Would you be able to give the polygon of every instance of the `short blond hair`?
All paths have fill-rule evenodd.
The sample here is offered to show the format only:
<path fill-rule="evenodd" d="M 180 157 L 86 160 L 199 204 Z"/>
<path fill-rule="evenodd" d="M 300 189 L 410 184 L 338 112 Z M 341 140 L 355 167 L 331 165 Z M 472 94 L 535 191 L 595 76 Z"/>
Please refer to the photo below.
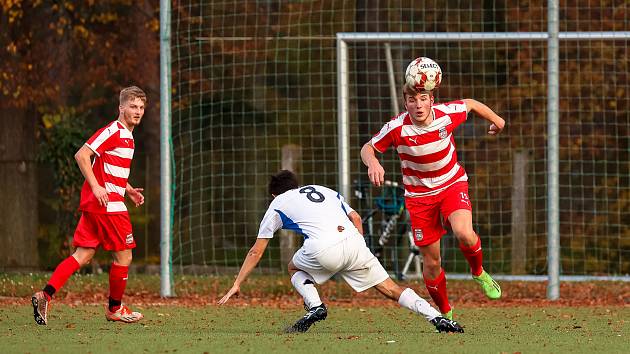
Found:
<path fill-rule="evenodd" d="M 413 97 L 421 93 L 426 93 L 430 95 L 430 97 L 433 97 L 433 91 L 421 90 L 417 90 L 415 86 L 411 84 L 407 83 L 405 83 L 403 87 L 403 98 L 405 102 L 408 96 Z"/>
<path fill-rule="evenodd" d="M 119 101 L 120 105 L 123 105 L 129 101 L 137 98 L 141 99 L 146 105 L 147 100 L 146 95 L 143 90 L 136 86 L 131 86 L 125 88 L 120 91 Z"/>

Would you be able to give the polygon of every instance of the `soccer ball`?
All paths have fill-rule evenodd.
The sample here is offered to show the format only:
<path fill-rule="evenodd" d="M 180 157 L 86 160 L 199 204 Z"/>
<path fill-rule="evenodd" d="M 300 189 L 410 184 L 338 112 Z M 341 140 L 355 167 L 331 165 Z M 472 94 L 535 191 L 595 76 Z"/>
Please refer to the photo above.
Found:
<path fill-rule="evenodd" d="M 438 88 L 441 82 L 442 74 L 441 70 L 438 64 L 430 58 L 424 57 L 419 57 L 412 61 L 408 66 L 406 70 L 405 77 L 406 82 L 416 88 L 416 90 L 423 91 L 430 91 Z"/>

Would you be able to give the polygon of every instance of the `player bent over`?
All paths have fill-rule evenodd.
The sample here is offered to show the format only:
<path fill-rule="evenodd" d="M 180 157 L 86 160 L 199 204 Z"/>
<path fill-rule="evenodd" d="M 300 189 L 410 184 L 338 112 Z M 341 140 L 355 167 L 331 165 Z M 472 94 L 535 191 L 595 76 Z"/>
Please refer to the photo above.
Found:
<path fill-rule="evenodd" d="M 36 324 L 47 325 L 48 306 L 53 296 L 65 283 L 74 272 L 90 262 L 99 246 L 112 253 L 113 259 L 109 275 L 109 304 L 105 316 L 108 321 L 118 321 L 128 323 L 136 322 L 144 318 L 141 313 L 132 311 L 121 302 L 128 278 L 128 269 L 132 259 L 132 250 L 136 246 L 128 213 L 124 201 L 125 191 L 136 206 L 142 205 L 144 201 L 143 188 L 134 188 L 127 182 L 135 146 L 132 131 L 139 125 L 144 114 L 146 99 L 146 95 L 140 88 L 134 86 L 123 89 L 120 93 L 119 110 L 119 118 L 97 131 L 74 155 L 85 180 L 81 193 L 80 208 L 82 214 L 74 234 L 73 245 L 77 249 L 73 254 L 58 265 L 46 286 L 32 296 L 32 302 Z"/>
<path fill-rule="evenodd" d="M 403 94 L 406 110 L 385 124 L 379 133 L 361 148 L 361 157 L 368 170 L 369 179 L 376 186 L 383 185 L 385 173 L 374 152 L 384 153 L 390 146 L 396 149 L 400 159 L 405 191 L 405 203 L 410 216 L 414 240 L 423 255 L 423 276 L 427 290 L 445 317 L 452 319 L 452 309 L 447 296 L 445 272 L 441 267 L 440 239 L 446 232 L 442 223 L 451 227 L 463 253 L 470 266 L 473 278 L 488 298 L 495 300 L 501 297 L 501 288 L 483 268 L 481 241 L 472 226 L 472 206 L 468 194 L 468 177 L 463 167 L 458 163 L 453 134 L 454 129 L 465 121 L 469 111 L 473 111 L 491 123 L 487 134 L 496 135 L 503 129 L 506 122 L 483 103 L 470 99 L 466 99 L 435 105 L 433 91 L 418 91 L 413 85 L 405 84 Z"/>
<path fill-rule="evenodd" d="M 294 231 L 305 237 L 304 244 L 295 254 L 289 265 L 292 284 L 303 298 L 307 313 L 292 326 L 287 328 L 287 332 L 305 332 L 317 321 L 326 320 L 328 310 L 321 300 L 314 284 L 322 284 L 336 274 L 340 275 L 355 291 L 360 292 L 373 287 L 390 299 L 398 301 L 401 306 L 423 316 L 441 332 L 463 332 L 463 328 L 457 323 L 441 316 L 439 312 L 409 288 L 404 289 L 391 280 L 383 267 L 367 247 L 362 234 L 361 217 L 345 201 L 339 193 L 323 186 L 313 185 L 299 187 L 297 177 L 292 172 L 284 170 L 271 177 L 268 188 L 270 193 L 274 198 L 262 220 L 257 240 L 248 253 L 233 285 L 218 304 L 225 304 L 231 296 L 240 292 L 240 286 L 256 266 L 274 233 L 281 228 Z"/>

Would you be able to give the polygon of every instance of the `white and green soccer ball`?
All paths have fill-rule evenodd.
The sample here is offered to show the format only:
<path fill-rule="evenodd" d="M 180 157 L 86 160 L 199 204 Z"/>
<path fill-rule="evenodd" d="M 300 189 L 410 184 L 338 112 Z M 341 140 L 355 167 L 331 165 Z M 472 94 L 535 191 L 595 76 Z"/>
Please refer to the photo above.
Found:
<path fill-rule="evenodd" d="M 405 73 L 405 79 L 407 83 L 415 87 L 419 91 L 431 91 L 438 88 L 441 82 L 442 76 L 441 69 L 437 63 L 431 59 L 426 57 L 419 57 L 412 61 L 408 66 Z"/>

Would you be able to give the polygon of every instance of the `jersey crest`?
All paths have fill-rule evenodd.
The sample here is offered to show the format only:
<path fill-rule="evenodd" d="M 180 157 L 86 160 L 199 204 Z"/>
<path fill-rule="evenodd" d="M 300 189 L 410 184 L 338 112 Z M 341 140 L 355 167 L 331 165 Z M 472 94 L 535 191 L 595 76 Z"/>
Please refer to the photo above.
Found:
<path fill-rule="evenodd" d="M 439 137 L 442 139 L 446 138 L 448 134 L 446 128 L 447 127 L 441 127 L 439 130 Z"/>

